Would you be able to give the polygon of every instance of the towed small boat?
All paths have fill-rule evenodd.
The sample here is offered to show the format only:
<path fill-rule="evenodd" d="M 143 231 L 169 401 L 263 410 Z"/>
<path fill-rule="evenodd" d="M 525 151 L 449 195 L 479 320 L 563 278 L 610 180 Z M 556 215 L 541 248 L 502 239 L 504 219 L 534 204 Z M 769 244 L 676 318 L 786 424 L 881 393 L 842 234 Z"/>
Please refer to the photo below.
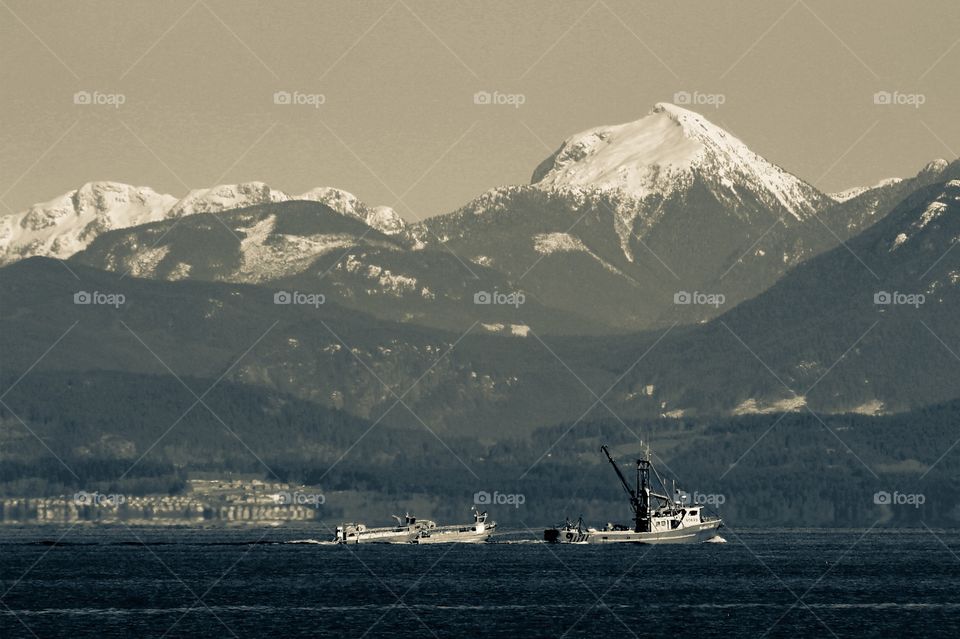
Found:
<path fill-rule="evenodd" d="M 584 526 L 582 518 L 573 524 L 568 518 L 563 526 L 544 530 L 544 541 L 552 543 L 586 543 L 590 544 L 623 543 L 655 544 L 704 542 L 716 537 L 723 521 L 718 517 L 706 516 L 701 505 L 689 505 L 667 495 L 666 484 L 654 468 L 650 459 L 649 447 L 645 449 L 644 457 L 636 461 L 636 487 L 631 487 L 605 445 L 601 449 L 614 469 L 629 499 L 633 518 L 633 526 L 610 523 L 601 529 Z M 651 481 L 651 474 L 657 478 L 663 492 L 654 492 Z"/>
<path fill-rule="evenodd" d="M 452 543 L 481 543 L 486 541 L 493 533 L 496 527 L 496 522 L 487 522 L 488 516 L 486 511 L 481 512 L 473 508 L 474 520 L 473 524 L 439 526 L 433 521 L 423 520 L 419 523 L 420 529 L 420 535 L 414 541 L 419 544 Z"/>
<path fill-rule="evenodd" d="M 342 544 L 378 543 L 413 543 L 420 534 L 421 528 L 416 518 L 408 514 L 402 519 L 396 515 L 392 515 L 397 521 L 397 525 L 392 527 L 375 527 L 371 528 L 362 523 L 346 523 L 337 527 L 334 542 Z"/>

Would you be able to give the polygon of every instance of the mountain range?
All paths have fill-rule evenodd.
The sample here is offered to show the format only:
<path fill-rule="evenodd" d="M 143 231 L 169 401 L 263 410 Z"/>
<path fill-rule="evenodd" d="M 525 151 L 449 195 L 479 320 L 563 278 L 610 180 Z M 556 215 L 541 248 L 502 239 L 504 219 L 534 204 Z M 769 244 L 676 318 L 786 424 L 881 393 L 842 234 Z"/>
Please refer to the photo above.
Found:
<path fill-rule="evenodd" d="M 268 387 L 373 419 L 394 405 L 391 419 L 413 426 L 421 419 L 441 431 L 498 436 L 579 417 L 588 407 L 636 418 L 699 416 L 812 409 L 823 412 L 896 412 L 960 396 L 953 345 L 960 341 L 955 319 L 960 303 L 960 256 L 951 249 L 960 239 L 960 180 L 922 187 L 865 233 L 798 266 L 767 291 L 706 323 L 618 336 L 498 336 L 470 326 L 458 333 L 380 319 L 330 300 L 317 306 L 274 305 L 274 290 L 257 285 L 189 280 L 172 282 L 130 277 L 74 263 L 79 282 L 52 260 L 33 257 L 0 270 L 0 296 L 5 300 L 1 346 L 9 369 L 24 369 L 77 318 L 80 322 L 39 367 L 57 370 L 123 370 L 162 375 L 165 369 L 139 342 L 139 336 L 177 374 L 213 379 L 227 371 L 232 381 Z M 122 292 L 127 300 L 120 308 L 73 305 L 73 292 L 78 289 Z M 233 370 L 229 364 L 275 322 L 275 326 Z M 409 414 L 395 398 L 408 389 Z M 596 393 L 609 388 L 604 405 L 595 405 Z M 876 303 L 883 292 L 891 295 L 891 304 Z"/>
<path fill-rule="evenodd" d="M 497 333 L 606 334 L 705 321 L 766 290 L 797 264 L 834 247 L 873 224 L 913 189 L 934 182 L 949 171 L 946 161 L 932 162 L 915 177 L 832 198 L 749 150 L 741 141 L 692 111 L 660 103 L 648 115 L 632 123 L 591 129 L 572 136 L 534 170 L 531 185 L 493 188 L 455 212 L 407 225 L 388 207 L 369 207 L 347 192 L 325 187 L 292 197 L 259 182 L 195 190 L 180 200 L 124 185 L 100 182 L 6 220 L 0 243 L 7 260 L 33 254 L 72 258 L 90 266 L 157 279 L 196 279 L 305 287 L 383 319 L 462 331 L 476 319 L 484 330 Z M 673 298 L 680 292 L 708 294 L 723 303 L 678 306 Z M 499 294 L 522 298 L 523 305 L 475 305 L 473 297 Z M 42 219 L 44 238 L 21 230 L 36 225 Z M 331 211 L 362 224 L 341 225 Z M 291 202 L 315 202 L 314 208 Z"/>
<path fill-rule="evenodd" d="M 830 196 L 750 151 L 742 142 L 692 111 L 663 103 L 633 123 L 595 128 L 572 136 L 534 170 L 530 184 L 493 188 L 454 212 L 409 225 L 385 207 L 371 207 L 332 187 L 292 197 L 258 182 L 196 190 L 178 200 L 143 187 L 97 182 L 1 222 L 5 266 L 0 269 L 0 376 L 10 385 L 24 369 L 62 381 L 66 376 L 128 374 L 141 386 L 175 371 L 199 394 L 216 380 L 342 411 L 370 423 L 492 442 L 582 420 L 672 420 L 789 412 L 887 414 L 959 398 L 960 332 L 955 322 L 960 302 L 960 162 L 933 161 L 915 176 Z M 118 306 L 73 303 L 79 291 L 124 294 Z M 315 295 L 311 304 L 277 304 L 275 295 Z"/>

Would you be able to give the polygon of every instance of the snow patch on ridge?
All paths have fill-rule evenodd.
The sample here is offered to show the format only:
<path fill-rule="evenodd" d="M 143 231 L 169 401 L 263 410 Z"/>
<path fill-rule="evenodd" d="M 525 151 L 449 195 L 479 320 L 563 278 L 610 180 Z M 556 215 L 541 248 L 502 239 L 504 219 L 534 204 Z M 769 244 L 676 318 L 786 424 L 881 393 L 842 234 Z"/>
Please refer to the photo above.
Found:
<path fill-rule="evenodd" d="M 365 292 L 369 295 L 387 294 L 396 297 L 401 297 L 406 294 L 418 292 L 418 280 L 414 277 L 397 273 L 378 265 L 364 263 L 357 255 L 349 255 L 346 260 L 337 265 L 337 269 L 365 278 L 374 284 L 376 288 L 368 288 Z M 425 286 L 419 293 L 423 299 L 432 299 L 436 296 Z"/>
<path fill-rule="evenodd" d="M 912 239 L 916 234 L 921 232 L 933 222 L 940 218 L 949 211 L 960 206 L 960 180 L 951 180 L 945 184 L 942 193 L 929 203 L 920 216 L 910 226 L 906 232 L 900 232 L 891 243 L 890 251 L 894 251 Z"/>
<path fill-rule="evenodd" d="M 868 415 L 873 415 L 873 416 L 885 414 L 885 404 L 881 400 L 873 399 L 851 409 L 850 412 L 857 414 Z"/>
<path fill-rule="evenodd" d="M 517 337 L 528 337 L 530 330 L 530 326 L 522 324 L 488 323 L 480 323 L 480 327 L 489 332 L 494 333 L 508 334 Z"/>
<path fill-rule="evenodd" d="M 159 264 L 167 255 L 170 249 L 169 245 L 148 248 L 138 253 L 135 261 L 129 265 L 128 270 L 129 275 L 136 277 L 151 277 L 156 271 Z"/>
<path fill-rule="evenodd" d="M 924 212 L 917 224 L 919 229 L 925 228 L 931 221 L 939 217 L 948 210 L 948 205 L 945 203 L 937 201 L 930 204 Z"/>
<path fill-rule="evenodd" d="M 733 409 L 732 414 L 737 416 L 751 414 L 764 414 L 784 412 L 796 412 L 803 408 L 807 402 L 805 397 L 800 396 L 781 399 L 771 402 L 765 402 L 752 398 L 746 400 Z"/>
<path fill-rule="evenodd" d="M 538 234 L 534 236 L 534 249 L 542 255 L 548 255 L 552 253 L 559 252 L 581 251 L 589 253 L 589 249 L 577 238 L 567 233 L 554 232 L 556 233 L 550 233 Z"/>

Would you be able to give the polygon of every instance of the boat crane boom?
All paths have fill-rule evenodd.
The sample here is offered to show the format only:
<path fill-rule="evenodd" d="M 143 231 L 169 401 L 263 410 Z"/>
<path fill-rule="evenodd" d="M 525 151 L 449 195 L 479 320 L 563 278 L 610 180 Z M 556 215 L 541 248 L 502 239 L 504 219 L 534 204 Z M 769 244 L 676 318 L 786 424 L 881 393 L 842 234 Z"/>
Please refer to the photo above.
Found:
<path fill-rule="evenodd" d="M 632 489 L 613 458 L 612 458 L 606 445 L 600 447 L 613 467 L 625 491 L 630 498 L 631 508 L 636 516 L 638 512 L 639 504 L 639 499 L 637 493 Z"/>

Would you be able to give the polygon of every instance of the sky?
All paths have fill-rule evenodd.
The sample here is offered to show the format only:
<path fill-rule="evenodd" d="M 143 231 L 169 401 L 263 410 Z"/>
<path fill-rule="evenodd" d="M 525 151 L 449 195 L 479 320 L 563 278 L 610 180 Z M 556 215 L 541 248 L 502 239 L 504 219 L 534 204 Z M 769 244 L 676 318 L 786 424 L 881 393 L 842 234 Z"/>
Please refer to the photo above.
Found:
<path fill-rule="evenodd" d="M 326 185 L 348 190 L 369 204 L 394 206 L 408 221 L 450 212 L 495 185 L 527 183 L 534 168 L 569 136 L 584 129 L 639 119 L 659 101 L 680 101 L 736 135 L 761 155 L 827 192 L 914 174 L 933 158 L 956 159 L 960 146 L 960 2 L 949 0 L 923 2 L 795 0 L 664 2 L 597 0 L 554 2 L 393 0 L 362 2 L 248 2 L 233 0 L 99 1 L 0 0 L 0 214 L 9 214 L 99 179 L 147 186 L 178 196 L 215 184 L 259 180 L 291 194 Z"/>

